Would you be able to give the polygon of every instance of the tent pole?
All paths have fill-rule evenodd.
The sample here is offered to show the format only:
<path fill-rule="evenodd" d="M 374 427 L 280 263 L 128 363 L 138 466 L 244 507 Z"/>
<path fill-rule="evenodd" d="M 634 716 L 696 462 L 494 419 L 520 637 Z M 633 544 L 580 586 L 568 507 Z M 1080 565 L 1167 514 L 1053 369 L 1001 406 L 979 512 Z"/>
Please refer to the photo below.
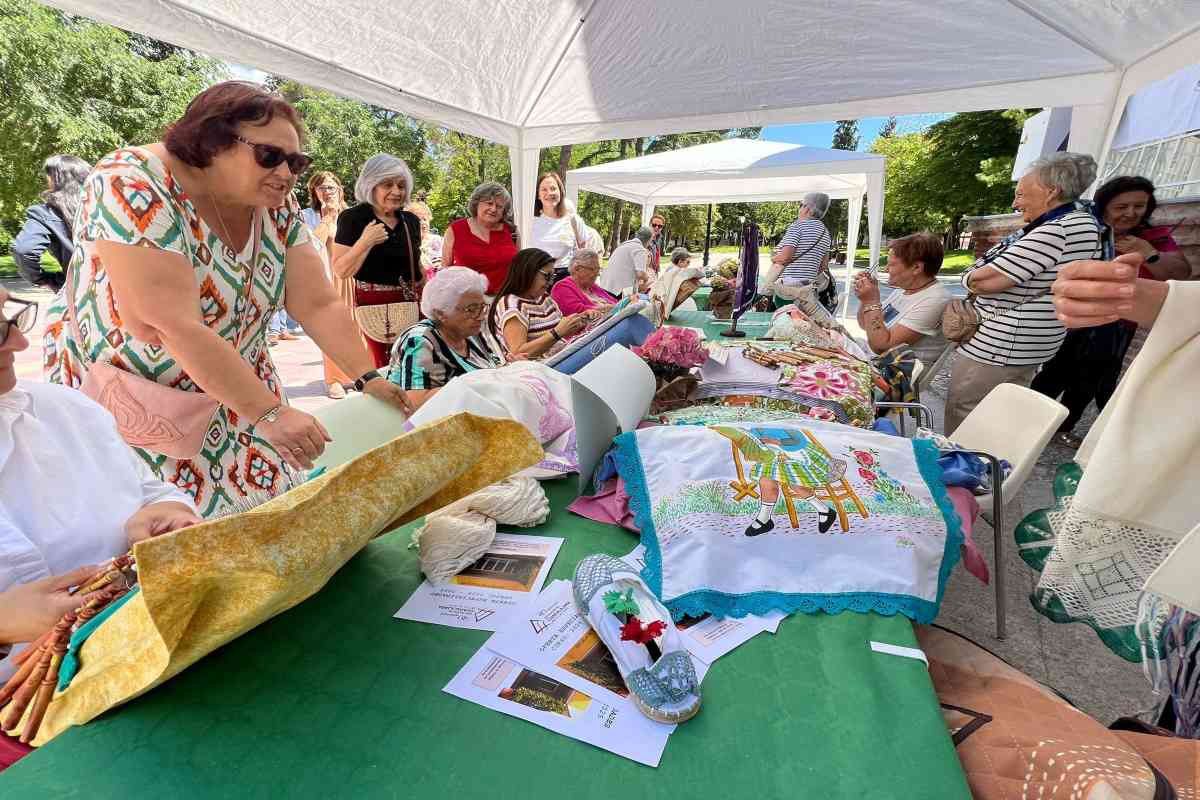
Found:
<path fill-rule="evenodd" d="M 703 259 L 703 266 L 706 267 L 709 265 L 710 248 L 710 242 L 712 223 L 712 217 L 713 205 L 708 203 L 706 230 Z"/>

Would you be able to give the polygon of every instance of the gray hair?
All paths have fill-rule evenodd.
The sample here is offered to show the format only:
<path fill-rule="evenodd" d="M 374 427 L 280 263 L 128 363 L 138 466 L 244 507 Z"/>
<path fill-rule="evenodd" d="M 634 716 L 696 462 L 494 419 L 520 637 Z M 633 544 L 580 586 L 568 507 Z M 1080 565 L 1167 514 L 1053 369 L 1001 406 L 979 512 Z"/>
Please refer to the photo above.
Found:
<path fill-rule="evenodd" d="M 818 192 L 812 192 L 804 195 L 802 199 L 802 206 L 807 207 L 812 212 L 811 217 L 819 220 L 824 218 L 830 206 L 830 199 L 827 194 Z"/>
<path fill-rule="evenodd" d="M 475 188 L 469 198 L 467 207 L 468 217 L 472 218 L 476 216 L 478 205 L 485 200 L 500 198 L 504 201 L 506 208 L 506 220 L 508 216 L 507 210 L 511 210 L 512 202 L 511 194 L 502 184 L 495 182 L 484 182 Z"/>
<path fill-rule="evenodd" d="M 383 181 L 394 178 L 403 178 L 405 185 L 405 203 L 411 198 L 413 190 L 413 180 L 411 172 L 405 161 L 390 154 L 380 153 L 369 158 L 364 164 L 354 186 L 354 197 L 360 203 L 372 204 L 373 193 L 376 187 Z"/>
<path fill-rule="evenodd" d="M 687 258 L 690 258 L 690 252 L 687 248 L 681 247 L 677 247 L 672 252 L 670 257 L 671 263 L 677 263 Z"/>
<path fill-rule="evenodd" d="M 571 260 L 570 267 L 574 267 L 577 264 L 588 262 L 593 263 L 599 267 L 600 262 L 600 255 L 596 250 L 588 248 L 582 248 L 576 250 Z"/>
<path fill-rule="evenodd" d="M 651 228 L 643 225 L 636 231 L 635 236 L 644 246 L 646 244 L 652 239 L 654 234 Z"/>
<path fill-rule="evenodd" d="M 1047 188 L 1057 189 L 1060 203 L 1073 202 L 1079 198 L 1095 180 L 1098 168 L 1095 160 L 1091 155 L 1068 152 L 1057 152 L 1034 160 L 1024 174 L 1032 174 L 1039 183 Z"/>
<path fill-rule="evenodd" d="M 484 295 L 487 287 L 487 279 L 481 274 L 467 267 L 456 267 L 441 268 L 426 284 L 422 292 L 420 310 L 428 318 L 435 319 L 435 311 L 448 314 L 453 312 L 461 297 L 468 292 L 477 291 Z"/>

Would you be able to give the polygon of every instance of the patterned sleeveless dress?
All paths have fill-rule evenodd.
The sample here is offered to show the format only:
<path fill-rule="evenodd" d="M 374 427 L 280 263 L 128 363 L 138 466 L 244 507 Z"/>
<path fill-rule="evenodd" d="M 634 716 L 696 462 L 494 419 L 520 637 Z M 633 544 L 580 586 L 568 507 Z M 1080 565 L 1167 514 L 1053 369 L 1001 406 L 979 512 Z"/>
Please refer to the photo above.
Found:
<path fill-rule="evenodd" d="M 44 375 L 48 381 L 78 388 L 85 373 L 80 357 L 81 345 L 94 361 L 104 361 L 164 385 L 191 392 L 202 391 L 163 347 L 138 340 L 122 323 L 119 308 L 96 243 L 105 240 L 181 254 L 192 264 L 199 303 L 206 324 L 234 348 L 270 391 L 285 404 L 278 375 L 267 348 L 266 329 L 270 317 L 283 304 L 286 249 L 308 242 L 308 232 L 294 203 L 275 209 L 259 209 L 259 242 L 249 241 L 243 253 L 234 253 L 208 227 L 163 162 L 151 150 L 127 147 L 102 158 L 89 176 L 76 225 L 76 247 L 69 269 L 79 271 L 78 287 L 73 295 L 70 280 L 49 310 L 44 349 Z M 202 516 L 210 518 L 235 510 L 235 501 L 254 492 L 256 497 L 273 496 L 293 486 L 294 475 L 273 447 L 231 409 L 221 405 L 211 421 L 201 453 L 193 459 L 174 459 L 146 449 L 133 448 L 158 476 L 191 495 Z M 77 341 L 64 309 L 73 302 L 83 342 Z M 257 251 L 256 264 L 248 263 Z"/>

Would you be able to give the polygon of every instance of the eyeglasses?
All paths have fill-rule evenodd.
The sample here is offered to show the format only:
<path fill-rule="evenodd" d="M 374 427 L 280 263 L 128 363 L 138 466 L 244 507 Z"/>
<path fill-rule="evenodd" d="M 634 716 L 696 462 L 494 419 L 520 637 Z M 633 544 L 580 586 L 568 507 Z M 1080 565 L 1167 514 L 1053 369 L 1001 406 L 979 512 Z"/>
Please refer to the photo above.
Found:
<path fill-rule="evenodd" d="M 652 224 L 651 227 L 656 230 L 661 230 L 664 226 L 661 224 Z"/>
<path fill-rule="evenodd" d="M 552 268 L 551 270 L 539 270 L 538 272 L 542 277 L 548 281 L 552 280 L 554 276 L 554 272 Z"/>
<path fill-rule="evenodd" d="M 470 317 L 476 317 L 483 313 L 487 307 L 485 303 L 475 303 L 456 309 Z"/>
<path fill-rule="evenodd" d="M 273 145 L 252 142 L 239 135 L 234 135 L 235 140 L 253 148 L 256 164 L 265 169 L 274 169 L 286 160 L 289 169 L 293 174 L 298 176 L 308 169 L 312 162 L 312 158 L 304 153 L 296 152 L 289 153 L 278 147 Z"/>
<path fill-rule="evenodd" d="M 23 333 L 28 333 L 33 329 L 37 315 L 38 303 L 10 297 L 6 302 L 6 306 L 10 303 L 23 307 L 10 317 L 6 309 L 3 314 L 3 319 L 0 319 L 0 345 L 6 343 L 13 327 Z"/>

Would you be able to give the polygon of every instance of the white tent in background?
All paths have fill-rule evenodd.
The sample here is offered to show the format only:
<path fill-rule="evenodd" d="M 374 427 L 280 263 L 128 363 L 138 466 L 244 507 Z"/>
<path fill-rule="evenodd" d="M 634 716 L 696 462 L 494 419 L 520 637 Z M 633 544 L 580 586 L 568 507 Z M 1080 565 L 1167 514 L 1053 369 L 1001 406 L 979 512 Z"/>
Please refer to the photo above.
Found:
<path fill-rule="evenodd" d="M 868 263 L 877 264 L 882 227 L 885 157 L 873 154 L 812 147 L 789 143 L 735 138 L 568 171 L 566 175 L 567 198 L 577 204 L 580 189 L 600 193 L 641 204 L 643 223 L 648 223 L 656 205 L 782 201 L 799 200 L 807 192 L 823 192 L 832 198 L 849 200 L 846 271 L 849 286 L 864 197 L 867 202 L 870 255 Z"/>
<path fill-rule="evenodd" d="M 1127 98 L 1140 87 L 1192 63 L 1200 49 L 1200 0 L 888 0 L 811 0 L 799 6 L 772 0 L 494 0 L 404 0 L 49 0 L 56 7 L 509 145 L 518 222 L 528 231 L 540 148 L 560 144 L 690 131 L 883 115 L 1025 107 L 1073 106 L 1072 147 L 1099 156 L 1106 153 Z"/>

